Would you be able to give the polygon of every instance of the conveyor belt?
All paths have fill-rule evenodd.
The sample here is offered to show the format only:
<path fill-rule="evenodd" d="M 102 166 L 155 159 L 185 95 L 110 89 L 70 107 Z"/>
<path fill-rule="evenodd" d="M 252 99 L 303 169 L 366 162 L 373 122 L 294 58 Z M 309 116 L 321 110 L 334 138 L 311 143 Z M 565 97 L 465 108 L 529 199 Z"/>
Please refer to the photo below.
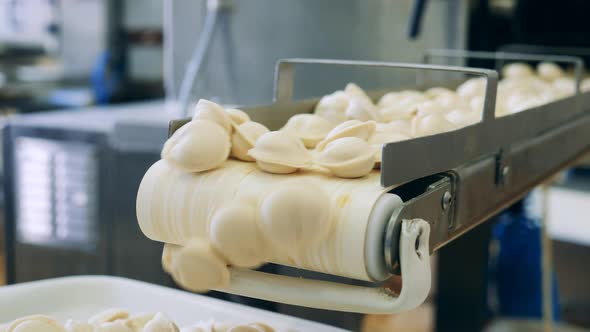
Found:
<path fill-rule="evenodd" d="M 272 129 L 278 129 L 294 114 L 312 112 L 318 100 L 291 101 L 295 65 L 322 65 L 353 66 L 458 72 L 482 76 L 487 79 L 482 122 L 455 131 L 393 143 L 385 144 L 382 150 L 381 185 L 385 187 L 398 186 L 393 191 L 405 201 L 391 216 L 384 234 L 383 253 L 385 266 L 393 273 L 400 273 L 400 248 L 402 240 L 401 229 L 410 220 L 420 219 L 428 222 L 430 233 L 428 248 L 433 252 L 481 223 L 522 197 L 535 186 L 546 181 L 590 150 L 590 93 L 578 92 L 574 95 L 518 113 L 498 118 L 494 116 L 497 79 L 497 72 L 485 69 L 419 64 L 406 64 L 378 62 L 300 59 L 279 60 L 276 73 L 274 105 L 243 109 L 255 120 Z M 382 312 L 395 311 L 403 307 L 385 304 L 399 299 L 389 293 L 356 286 L 344 287 L 322 282 L 320 288 L 326 289 L 325 298 L 317 307 L 340 310 L 364 312 Z M 234 270 L 238 279 L 230 291 L 244 295 L 278 300 L 281 289 L 294 297 L 285 298 L 283 302 L 313 306 L 313 301 L 301 299 L 309 292 L 295 295 L 292 291 L 299 286 L 319 291 L 313 281 L 300 281 L 268 276 L 255 272 Z M 578 88 L 581 75 L 581 60 L 570 57 L 535 57 L 531 60 L 550 60 L 568 62 L 576 66 L 578 73 Z M 364 293 L 369 301 L 341 305 L 337 302 L 355 297 Z M 170 134 L 190 120 L 171 121 Z M 526 60 L 526 56 L 502 53 L 502 59 Z M 415 271 L 406 271 L 402 269 L 404 287 L 408 287 L 407 274 L 411 273 L 415 277 Z M 270 288 L 262 289 L 264 283 L 275 285 L 277 290 L 268 292 Z M 371 97 L 379 97 L 383 93 L 375 92 Z M 336 289 L 341 296 L 330 293 Z"/>

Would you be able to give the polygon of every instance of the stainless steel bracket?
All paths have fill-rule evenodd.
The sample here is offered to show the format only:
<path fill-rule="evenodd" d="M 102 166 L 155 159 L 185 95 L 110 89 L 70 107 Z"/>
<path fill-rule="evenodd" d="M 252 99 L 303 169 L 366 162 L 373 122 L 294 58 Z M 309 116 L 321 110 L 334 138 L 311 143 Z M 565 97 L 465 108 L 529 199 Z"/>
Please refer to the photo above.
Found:
<path fill-rule="evenodd" d="M 444 238 L 448 235 L 453 218 L 455 191 L 452 176 L 444 175 L 437 180 L 429 185 L 426 189 L 424 193 L 407 201 L 393 213 L 386 227 L 384 242 L 384 250 L 385 262 L 387 267 L 391 273 L 397 274 L 401 273 L 399 261 L 399 251 L 398 240 L 400 236 L 401 226 L 404 220 L 408 220 L 418 215 L 422 216 L 430 225 L 430 232 L 429 247 L 439 239 Z M 398 190 L 404 190 L 403 187 Z"/>
<path fill-rule="evenodd" d="M 417 71 L 455 72 L 484 77 L 487 83 L 484 98 L 483 120 L 494 118 L 496 89 L 498 76 L 494 70 L 467 67 L 424 64 L 368 61 L 321 59 L 292 58 L 294 59 L 282 59 L 277 62 L 275 73 L 275 103 L 284 103 L 292 101 L 294 87 L 295 65 L 319 65 L 357 67 L 392 69 L 407 69 Z"/>
<path fill-rule="evenodd" d="M 509 158 L 510 154 L 508 153 L 506 148 L 500 150 L 496 157 L 496 172 L 495 170 L 496 175 L 495 179 L 496 185 L 503 188 L 508 186 L 510 180 L 510 176 L 511 170 Z"/>

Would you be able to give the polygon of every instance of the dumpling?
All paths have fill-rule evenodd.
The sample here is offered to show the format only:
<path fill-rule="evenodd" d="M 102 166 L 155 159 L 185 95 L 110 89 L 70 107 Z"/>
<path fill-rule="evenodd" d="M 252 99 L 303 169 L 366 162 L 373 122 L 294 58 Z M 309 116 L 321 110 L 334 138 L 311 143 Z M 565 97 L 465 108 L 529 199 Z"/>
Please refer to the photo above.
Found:
<path fill-rule="evenodd" d="M 226 161 L 230 152 L 230 137 L 227 131 L 225 130 L 215 122 L 202 120 L 193 120 L 177 130 L 166 142 L 161 153 L 162 159 L 165 159 L 173 165 L 187 172 L 200 172 L 209 170 L 218 167 Z"/>
<path fill-rule="evenodd" d="M 249 150 L 248 154 L 256 160 L 258 166 L 263 170 L 270 173 L 285 174 L 292 173 L 300 169 L 311 165 L 311 156 L 300 139 L 284 131 L 273 131 L 260 136 L 253 148 Z"/>
<path fill-rule="evenodd" d="M 320 141 L 326 137 L 326 136 L 334 126 L 331 122 L 318 115 L 312 114 L 298 114 L 291 117 L 286 124 L 281 130 L 285 131 L 299 137 L 307 148 L 314 148 Z"/>
<path fill-rule="evenodd" d="M 355 178 L 364 176 L 370 173 L 374 166 L 376 149 L 366 141 L 357 137 L 344 137 L 330 142 L 323 151 L 319 154 L 318 161 L 319 165 L 328 169 L 336 176 L 344 178 Z"/>

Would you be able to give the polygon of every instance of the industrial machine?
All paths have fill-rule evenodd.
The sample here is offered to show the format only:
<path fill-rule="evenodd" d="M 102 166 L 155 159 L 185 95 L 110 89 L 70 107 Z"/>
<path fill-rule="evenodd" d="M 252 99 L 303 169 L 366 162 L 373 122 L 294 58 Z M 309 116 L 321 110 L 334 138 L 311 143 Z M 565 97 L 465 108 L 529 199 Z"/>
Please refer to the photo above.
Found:
<path fill-rule="evenodd" d="M 382 186 L 397 186 L 391 193 L 400 197 L 403 203 L 386 216 L 371 264 L 388 275 L 405 275 L 399 252 L 400 244 L 410 240 L 400 238 L 402 220 L 418 218 L 428 221 L 431 232 L 427 243 L 430 253 L 440 250 L 440 286 L 452 272 L 450 261 L 460 254 L 464 265 L 480 262 L 471 274 L 470 287 L 486 286 L 477 276 L 486 273 L 479 249 L 487 246 L 484 222 L 588 151 L 590 121 L 588 92 L 502 118 L 493 117 L 497 73 L 493 70 L 428 64 L 444 57 L 446 63 L 464 64 L 475 58 L 498 60 L 497 54 L 426 50 L 431 47 L 466 49 L 468 7 L 460 1 L 430 1 L 420 41 L 406 41 L 405 28 L 412 1 L 366 3 L 333 1 L 271 1 L 253 0 L 248 3 L 204 2 L 164 2 L 165 81 L 169 102 L 26 116 L 10 122 L 4 135 L 4 167 L 7 178 L 7 270 L 9 283 L 73 274 L 113 274 L 173 286 L 160 267 L 161 246 L 146 239 L 136 227 L 135 197 L 142 175 L 157 159 L 168 132 L 168 122 L 182 117 L 192 102 L 203 96 L 227 104 L 243 105 L 252 118 L 276 129 L 291 115 L 312 111 L 318 96 L 353 80 L 371 89 L 373 98 L 381 95 L 384 88 L 431 86 L 438 72 L 476 74 L 488 80 L 483 120 L 478 124 L 453 132 L 387 145 L 383 148 Z M 395 298 L 384 298 L 379 290 L 357 285 L 334 285 L 343 279 L 329 276 L 329 281 L 311 281 L 285 276 L 303 273 L 269 265 L 265 271 L 282 276 L 270 276 L 257 271 L 235 271 L 237 281 L 229 292 L 269 300 L 335 309 L 345 305 L 348 311 L 366 312 L 385 311 Z M 580 80 L 583 62 L 568 56 L 504 55 L 500 61 L 554 61 L 573 65 Z M 326 321 L 327 312 L 317 315 L 260 302 L 248 302 L 272 309 Z M 451 287 L 440 289 L 437 301 L 464 296 Z M 447 308 L 445 312 L 448 321 L 466 315 L 464 311 Z M 314 291 L 326 291 L 323 304 L 311 301 Z M 391 64 L 391 60 L 419 62 L 421 53 L 427 56 L 420 64 Z M 339 313 L 327 322 L 349 326 Z M 183 84 L 186 70 L 192 70 L 194 82 Z M 261 9 L 275 14 L 271 18 L 257 19 Z M 280 60 L 273 79 L 272 71 L 278 59 L 295 56 L 307 58 Z M 173 121 L 169 129 L 171 133 L 187 121 Z M 209 44 L 197 45 L 196 35 L 211 40 Z M 186 66 L 194 54 L 198 55 L 192 69 Z M 308 58 L 334 58 L 351 60 L 314 60 Z M 455 246 L 467 239 L 470 246 Z M 274 94 L 275 103 L 264 107 Z M 450 88 L 457 86 L 455 81 L 445 83 Z M 215 8 L 214 17 L 206 13 Z M 413 84 L 418 75 L 421 84 Z"/>
<path fill-rule="evenodd" d="M 149 164 L 157 159 L 162 142 L 166 136 L 166 122 L 171 118 L 163 109 L 162 103 L 156 102 L 116 108 L 91 108 L 74 112 L 68 111 L 35 114 L 12 121 L 3 133 L 5 173 L 13 175 L 6 178 L 7 218 L 7 281 L 13 283 L 59 276 L 85 274 L 105 274 L 132 277 L 160 284 L 172 285 L 153 258 L 159 256 L 160 246 L 150 243 L 140 235 L 135 224 L 134 200 L 139 179 Z"/>
<path fill-rule="evenodd" d="M 295 67 L 299 65 L 322 65 L 376 67 L 386 69 L 414 69 L 424 71 L 452 71 L 481 76 L 487 79 L 482 122 L 455 131 L 398 142 L 385 144 L 382 151 L 381 185 L 386 188 L 394 185 L 393 193 L 403 199 L 403 205 L 394 207 L 386 226 L 373 226 L 370 220 L 363 236 L 377 240 L 366 242 L 364 265 L 369 277 L 378 281 L 383 278 L 378 271 L 388 270 L 392 275 L 401 272 L 405 287 L 410 288 L 409 295 L 402 290 L 398 297 L 387 298 L 387 290 L 308 280 L 233 269 L 231 284 L 225 291 L 242 295 L 325 309 L 373 313 L 396 312 L 399 304 L 414 296 L 424 299 L 421 274 L 429 274 L 428 261 L 422 258 L 424 247 L 433 252 L 469 231 L 521 198 L 535 186 L 542 183 L 589 151 L 589 146 L 586 134 L 590 119 L 586 108 L 588 95 L 579 91 L 583 65 L 582 60 L 574 57 L 525 55 L 504 53 L 496 54 L 445 50 L 428 52 L 426 56 L 495 57 L 503 60 L 560 61 L 575 65 L 577 80 L 577 93 L 573 96 L 500 118 L 494 116 L 498 74 L 493 70 L 435 65 L 333 60 L 287 59 L 278 62 L 275 79 L 275 101 L 273 105 L 245 109 L 254 121 L 258 121 L 273 129 L 278 129 L 294 114 L 311 112 L 318 100 L 292 101 Z M 403 225 L 414 219 L 428 220 L 430 231 L 422 230 L 422 238 L 409 236 Z M 190 120 L 172 121 L 170 129 L 171 134 Z M 415 242 L 418 261 L 407 252 L 408 240 L 412 249 Z M 321 290 L 323 296 L 317 297 L 316 292 Z M 376 227 L 379 235 L 371 235 Z M 381 250 L 372 250 L 376 244 Z"/>

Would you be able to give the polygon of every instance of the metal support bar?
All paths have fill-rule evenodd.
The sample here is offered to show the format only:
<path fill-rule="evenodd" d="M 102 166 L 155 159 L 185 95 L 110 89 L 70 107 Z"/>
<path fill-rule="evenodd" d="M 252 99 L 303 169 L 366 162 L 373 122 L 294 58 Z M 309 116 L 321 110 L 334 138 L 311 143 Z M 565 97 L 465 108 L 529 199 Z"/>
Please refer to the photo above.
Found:
<path fill-rule="evenodd" d="M 490 121 L 494 119 L 496 93 L 498 76 L 496 72 L 492 70 L 467 67 L 407 63 L 364 61 L 339 60 L 329 59 L 317 59 L 293 58 L 291 59 L 282 59 L 278 61 L 275 70 L 275 103 L 283 103 L 292 101 L 294 85 L 294 65 L 323 65 L 374 68 L 395 69 L 405 69 L 425 71 L 430 71 L 453 72 L 469 74 L 486 78 L 486 88 L 484 96 L 483 115 L 483 121 Z"/>
<path fill-rule="evenodd" d="M 485 224 L 441 250 L 438 255 L 437 284 L 435 322 L 435 331 L 451 331 L 455 332 L 462 331 L 482 331 L 490 317 L 488 315 L 488 269 L 489 247 L 493 222 Z"/>

